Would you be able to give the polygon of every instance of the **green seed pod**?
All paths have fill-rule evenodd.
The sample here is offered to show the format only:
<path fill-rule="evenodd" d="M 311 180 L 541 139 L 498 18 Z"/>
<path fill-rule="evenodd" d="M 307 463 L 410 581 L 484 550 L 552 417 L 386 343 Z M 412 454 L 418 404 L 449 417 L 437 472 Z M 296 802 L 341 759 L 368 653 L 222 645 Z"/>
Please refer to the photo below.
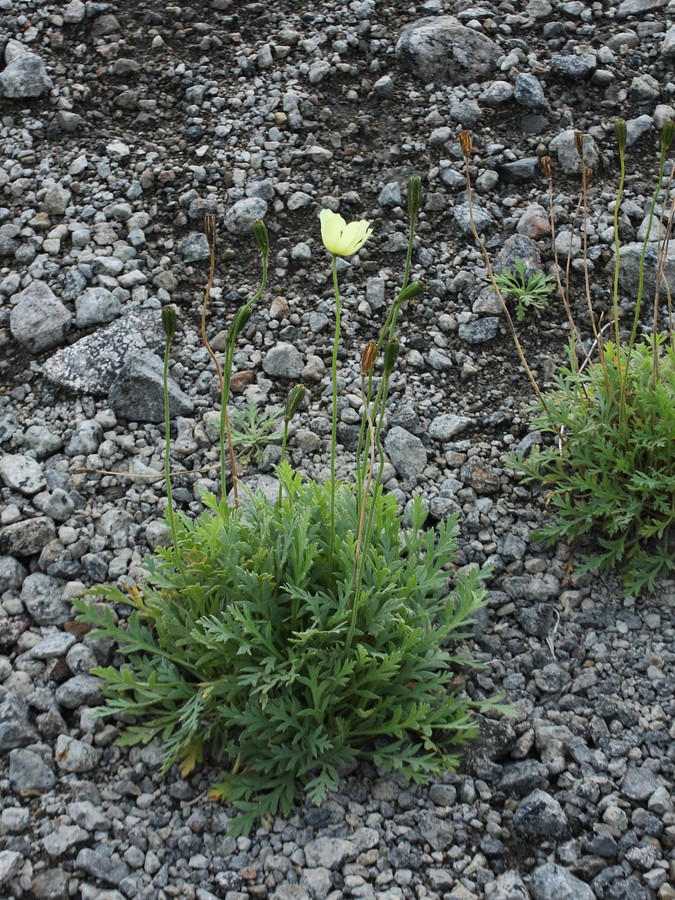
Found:
<path fill-rule="evenodd" d="M 284 411 L 284 418 L 288 423 L 298 411 L 301 404 L 307 392 L 305 386 L 301 384 L 298 384 L 293 387 L 289 393 Z"/>
<path fill-rule="evenodd" d="M 424 287 L 424 282 L 418 281 L 410 284 L 403 290 L 399 294 L 396 299 L 396 303 L 402 303 L 419 295 Z"/>
<path fill-rule="evenodd" d="M 665 122 L 662 128 L 661 143 L 663 151 L 667 152 L 671 144 L 675 130 L 675 125 L 671 120 Z"/>
<path fill-rule="evenodd" d="M 163 328 L 167 339 L 170 342 L 174 337 L 176 325 L 176 312 L 174 306 L 166 306 L 162 308 L 161 316 Z"/>
<path fill-rule="evenodd" d="M 270 248 L 268 231 L 263 221 L 259 220 L 252 225 L 252 231 L 259 249 L 263 256 L 268 256 Z"/>
<path fill-rule="evenodd" d="M 387 376 L 391 374 L 395 365 L 398 355 L 400 347 L 400 342 L 395 338 L 387 342 L 384 352 L 384 365 L 383 367 L 384 375 Z"/>
<path fill-rule="evenodd" d="M 409 217 L 411 222 L 416 221 L 420 209 L 421 201 L 421 177 L 414 175 L 409 179 L 408 186 L 408 201 Z"/>
<path fill-rule="evenodd" d="M 621 151 L 625 150 L 627 139 L 627 122 L 623 119 L 619 119 L 615 121 L 615 133 L 618 144 Z"/>

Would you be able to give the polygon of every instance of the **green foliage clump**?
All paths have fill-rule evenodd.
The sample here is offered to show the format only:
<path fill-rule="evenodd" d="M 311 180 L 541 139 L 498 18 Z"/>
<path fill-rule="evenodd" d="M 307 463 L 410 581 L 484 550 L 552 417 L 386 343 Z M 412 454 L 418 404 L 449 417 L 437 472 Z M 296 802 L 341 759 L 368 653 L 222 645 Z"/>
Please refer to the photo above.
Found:
<path fill-rule="evenodd" d="M 549 496 L 556 518 L 539 531 L 547 541 L 576 540 L 587 535 L 594 536 L 601 550 L 585 557 L 582 568 L 623 566 L 624 588 L 631 593 L 654 589 L 657 578 L 675 570 L 675 349 L 657 336 L 633 346 L 628 365 L 629 348 L 606 343 L 601 361 L 582 369 L 575 367 L 565 368 L 555 377 L 555 388 L 545 393 L 545 406 L 537 402 L 534 426 L 559 438 L 553 446 L 536 450 L 527 458 L 515 462 L 532 479 L 552 487 Z M 625 407 L 618 402 L 625 379 Z"/>
<path fill-rule="evenodd" d="M 280 443 L 283 437 L 282 423 L 283 419 L 283 410 L 279 409 L 262 410 L 254 401 L 249 401 L 243 409 L 234 409 L 230 416 L 233 446 L 238 449 L 238 458 L 244 464 L 261 459 L 265 446 L 275 443 Z"/>
<path fill-rule="evenodd" d="M 485 601 L 479 570 L 449 572 L 456 553 L 457 520 L 453 517 L 433 530 L 423 530 L 426 514 L 419 499 L 410 506 L 411 527 L 405 530 L 394 499 L 377 486 L 369 501 L 373 524 L 360 561 L 358 582 L 354 573 L 361 510 L 353 485 L 338 484 L 334 500 L 335 535 L 330 534 L 332 486 L 302 480 L 285 462 L 279 469 L 284 497 L 272 503 L 262 495 L 250 496 L 237 510 L 211 496 L 205 498 L 207 509 L 195 520 L 176 515 L 176 543 L 146 559 L 146 586 L 128 595 L 111 586 L 96 589 L 109 603 L 75 600 L 81 619 L 95 626 L 96 634 L 114 639 L 126 660 L 124 666 L 97 669 L 108 704 L 98 714 L 123 713 L 128 726 L 120 742 L 129 746 L 162 738 L 165 769 L 176 762 L 187 775 L 206 752 L 228 766 L 213 791 L 243 813 L 233 824 L 234 834 L 248 830 L 257 816 L 289 812 L 301 786 L 317 804 L 338 786 L 341 768 L 360 757 L 420 782 L 457 764 L 452 750 L 477 734 L 456 668 L 471 662 L 450 646 L 468 635 L 469 622 Z M 118 602 L 134 607 L 126 622 L 118 622 L 110 603 Z"/>
<path fill-rule="evenodd" d="M 494 279 L 501 291 L 511 296 L 515 302 L 518 322 L 524 320 L 530 307 L 539 311 L 547 309 L 550 294 L 556 289 L 556 281 L 542 271 L 537 270 L 528 274 L 524 261 L 520 258 L 516 258 L 513 269 L 494 275 Z"/>

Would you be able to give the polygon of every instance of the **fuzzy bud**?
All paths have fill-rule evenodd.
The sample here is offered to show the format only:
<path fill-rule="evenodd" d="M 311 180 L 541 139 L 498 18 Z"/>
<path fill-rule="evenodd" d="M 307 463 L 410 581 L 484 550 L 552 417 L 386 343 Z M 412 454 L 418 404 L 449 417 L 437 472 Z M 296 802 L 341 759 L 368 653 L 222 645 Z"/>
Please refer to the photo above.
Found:
<path fill-rule="evenodd" d="M 215 250 L 216 219 L 214 213 L 207 213 L 204 218 L 204 230 L 210 250 Z"/>
<path fill-rule="evenodd" d="M 552 178 L 552 172 L 551 157 L 547 155 L 540 158 L 540 164 L 543 174 L 546 179 L 550 181 Z"/>
<path fill-rule="evenodd" d="M 307 391 L 304 385 L 298 384 L 291 389 L 288 396 L 284 411 L 284 419 L 288 422 L 293 418 L 298 411 Z"/>
<path fill-rule="evenodd" d="M 472 148 L 472 137 L 470 132 L 466 130 L 461 130 L 459 136 L 459 140 L 461 149 L 465 157 L 467 157 L 470 155 Z"/>
<path fill-rule="evenodd" d="M 627 140 L 627 122 L 623 119 L 619 119 L 615 121 L 615 135 L 621 152 L 625 149 Z"/>
<path fill-rule="evenodd" d="M 176 325 L 176 312 L 174 307 L 170 305 L 162 308 L 161 316 L 163 328 L 168 342 L 170 342 L 174 337 Z"/>
<path fill-rule="evenodd" d="M 373 340 L 369 340 L 363 350 L 361 358 L 361 374 L 363 377 L 373 369 L 378 357 L 377 343 Z"/>
<path fill-rule="evenodd" d="M 258 247 L 263 256 L 268 256 L 270 248 L 268 231 L 263 221 L 258 219 L 252 226 L 252 231 Z"/>
<path fill-rule="evenodd" d="M 385 377 L 391 374 L 394 368 L 398 355 L 400 347 L 400 342 L 395 338 L 387 342 L 384 353 L 384 364 L 383 368 Z"/>
<path fill-rule="evenodd" d="M 421 177 L 414 175 L 409 179 L 408 186 L 408 203 L 409 217 L 411 222 L 416 221 L 420 209 L 421 201 Z"/>
<path fill-rule="evenodd" d="M 664 123 L 662 128 L 661 145 L 664 153 L 668 151 L 670 147 L 675 129 L 675 124 L 669 120 Z"/>

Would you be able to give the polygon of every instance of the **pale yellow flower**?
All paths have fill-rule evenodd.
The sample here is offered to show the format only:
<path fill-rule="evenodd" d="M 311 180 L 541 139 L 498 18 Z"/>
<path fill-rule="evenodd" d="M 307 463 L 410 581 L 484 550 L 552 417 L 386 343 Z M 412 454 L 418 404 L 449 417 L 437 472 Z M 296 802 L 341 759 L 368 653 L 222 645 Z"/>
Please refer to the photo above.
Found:
<path fill-rule="evenodd" d="M 361 248 L 372 233 L 372 229 L 368 220 L 362 220 L 346 223 L 343 217 L 327 209 L 322 209 L 320 216 L 322 241 L 327 250 L 336 256 L 351 256 Z"/>

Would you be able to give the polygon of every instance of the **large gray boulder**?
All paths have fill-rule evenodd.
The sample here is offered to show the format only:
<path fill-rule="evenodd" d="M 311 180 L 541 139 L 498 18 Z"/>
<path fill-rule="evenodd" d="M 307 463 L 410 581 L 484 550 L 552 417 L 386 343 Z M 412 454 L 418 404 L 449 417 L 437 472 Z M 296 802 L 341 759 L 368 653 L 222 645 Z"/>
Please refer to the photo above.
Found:
<path fill-rule="evenodd" d="M 454 16 L 441 16 L 421 19 L 406 27 L 402 32 L 396 47 L 396 52 L 408 70 L 423 83 L 435 82 L 441 84 L 466 84 L 483 81 L 490 77 L 496 66 L 501 53 L 498 47 L 490 38 L 463 25 Z"/>
<path fill-rule="evenodd" d="M 18 55 L 10 61 L 0 75 L 0 93 L 11 99 L 27 99 L 39 97 L 53 87 L 52 81 L 47 74 L 43 60 L 37 54 L 26 52 Z"/>
<path fill-rule="evenodd" d="M 71 327 L 72 316 L 70 312 L 54 294 L 48 284 L 36 280 L 17 295 L 15 304 L 10 313 L 10 331 L 15 340 L 31 353 L 37 354 L 54 347 L 63 342 Z"/>
<path fill-rule="evenodd" d="M 146 350 L 136 353 L 129 353 L 119 374 L 111 386 L 108 399 L 111 408 L 118 417 L 131 421 L 158 423 L 164 421 L 163 363 L 161 359 L 152 352 Z M 189 415 L 194 410 L 193 402 L 170 377 L 168 383 L 170 417 Z"/>

